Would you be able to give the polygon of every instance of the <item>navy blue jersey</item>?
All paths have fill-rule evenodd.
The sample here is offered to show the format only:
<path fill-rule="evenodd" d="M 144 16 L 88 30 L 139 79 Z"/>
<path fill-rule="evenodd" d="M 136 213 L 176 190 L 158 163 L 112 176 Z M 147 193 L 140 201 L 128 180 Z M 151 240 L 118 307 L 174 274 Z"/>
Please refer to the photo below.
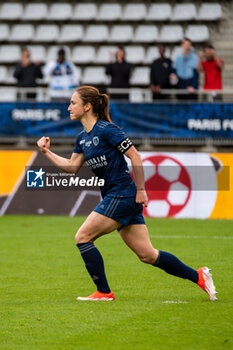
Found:
<path fill-rule="evenodd" d="M 130 175 L 126 160 L 125 161 L 123 153 L 132 146 L 132 142 L 127 137 L 125 133 L 117 126 L 106 121 L 98 120 L 90 132 L 82 131 L 77 138 L 74 151 L 76 153 L 83 153 L 87 164 L 99 179 L 104 179 L 105 183 L 103 187 L 101 187 L 101 192 L 103 199 L 106 194 L 112 196 L 117 196 L 130 197 L 136 195 L 136 186 Z"/>

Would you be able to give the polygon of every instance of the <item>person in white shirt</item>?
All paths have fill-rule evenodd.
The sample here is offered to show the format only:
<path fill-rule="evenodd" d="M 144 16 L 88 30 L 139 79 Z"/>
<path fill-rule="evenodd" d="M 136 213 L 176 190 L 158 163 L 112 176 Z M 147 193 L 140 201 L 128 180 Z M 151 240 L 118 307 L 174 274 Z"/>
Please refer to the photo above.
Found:
<path fill-rule="evenodd" d="M 74 89 L 79 85 L 79 75 L 77 69 L 73 63 L 66 60 L 66 53 L 64 49 L 60 48 L 57 54 L 57 60 L 55 61 L 48 62 L 44 68 L 44 76 L 49 79 L 49 96 L 53 101 L 64 100 L 70 99 Z"/>

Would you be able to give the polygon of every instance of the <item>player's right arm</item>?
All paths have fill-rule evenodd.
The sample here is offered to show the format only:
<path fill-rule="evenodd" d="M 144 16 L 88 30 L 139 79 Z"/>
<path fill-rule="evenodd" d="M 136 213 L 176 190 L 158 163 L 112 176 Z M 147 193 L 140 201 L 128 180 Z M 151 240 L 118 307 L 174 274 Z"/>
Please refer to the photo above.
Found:
<path fill-rule="evenodd" d="M 50 138 L 44 136 L 38 140 L 37 144 L 40 150 L 52 163 L 63 171 L 69 173 L 77 173 L 82 166 L 85 161 L 85 159 L 83 153 L 72 153 L 72 155 L 70 159 L 65 158 L 60 156 L 56 154 L 50 150 Z"/>

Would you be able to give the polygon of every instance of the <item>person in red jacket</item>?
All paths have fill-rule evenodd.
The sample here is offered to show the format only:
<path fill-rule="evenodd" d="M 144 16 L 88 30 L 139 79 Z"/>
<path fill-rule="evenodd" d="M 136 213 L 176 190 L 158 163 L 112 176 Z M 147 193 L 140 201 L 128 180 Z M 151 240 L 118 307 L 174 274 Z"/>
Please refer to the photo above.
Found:
<path fill-rule="evenodd" d="M 206 90 L 222 90 L 222 71 L 224 67 L 224 61 L 216 55 L 215 48 L 211 45 L 206 45 L 204 49 L 204 51 L 200 52 L 199 56 L 199 60 L 198 69 L 199 72 L 204 71 L 205 78 L 204 83 L 203 89 Z"/>

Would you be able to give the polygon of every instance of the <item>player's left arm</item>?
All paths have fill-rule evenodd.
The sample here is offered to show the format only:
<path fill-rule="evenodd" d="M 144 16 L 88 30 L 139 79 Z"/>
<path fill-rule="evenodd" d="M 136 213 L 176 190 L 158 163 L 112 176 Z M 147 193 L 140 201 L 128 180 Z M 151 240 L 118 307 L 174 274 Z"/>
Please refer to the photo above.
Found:
<path fill-rule="evenodd" d="M 142 162 L 140 154 L 138 152 L 134 146 L 132 146 L 124 153 L 131 161 L 131 163 L 133 168 L 135 179 L 137 189 L 136 202 L 139 203 L 144 204 L 147 208 L 148 202 L 148 200 L 147 195 L 145 190 L 144 171 Z"/>

